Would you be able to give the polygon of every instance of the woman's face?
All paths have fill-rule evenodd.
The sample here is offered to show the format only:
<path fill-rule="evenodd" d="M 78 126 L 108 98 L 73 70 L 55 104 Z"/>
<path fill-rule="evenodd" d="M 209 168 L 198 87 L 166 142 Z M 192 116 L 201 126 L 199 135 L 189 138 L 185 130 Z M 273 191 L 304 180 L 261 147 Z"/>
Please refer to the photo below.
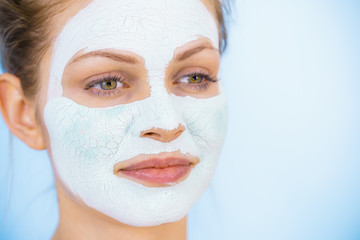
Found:
<path fill-rule="evenodd" d="M 213 175 L 226 131 L 226 108 L 225 99 L 218 77 L 220 58 L 218 47 L 218 29 L 214 16 L 209 10 L 213 7 L 198 0 L 171 1 L 167 0 L 148 1 L 144 0 L 94 0 L 67 20 L 50 51 L 48 63 L 49 71 L 42 69 L 43 75 L 48 77 L 46 89 L 42 89 L 43 116 L 56 177 L 63 189 L 76 201 L 87 205 L 121 222 L 136 226 L 151 226 L 182 219 L 205 190 Z"/>

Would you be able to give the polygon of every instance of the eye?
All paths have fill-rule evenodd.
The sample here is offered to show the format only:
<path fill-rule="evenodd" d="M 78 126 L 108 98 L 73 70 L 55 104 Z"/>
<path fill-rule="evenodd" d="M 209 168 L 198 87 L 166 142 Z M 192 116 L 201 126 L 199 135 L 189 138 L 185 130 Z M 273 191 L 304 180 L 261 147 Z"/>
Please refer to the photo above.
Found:
<path fill-rule="evenodd" d="M 95 85 L 96 87 L 96 85 L 100 85 L 100 88 L 103 90 L 111 90 L 116 89 L 119 84 L 122 84 L 118 82 L 120 81 L 118 81 L 114 79 L 108 79 L 106 80 L 105 80 Z"/>
<path fill-rule="evenodd" d="M 192 73 L 190 74 L 189 74 L 179 78 L 176 82 L 179 83 L 186 83 L 195 84 L 199 84 L 210 81 L 211 82 L 217 82 L 217 79 L 210 76 L 210 75 L 203 73 Z"/>
<path fill-rule="evenodd" d="M 194 84 L 203 82 L 205 79 L 205 77 L 203 76 L 201 76 L 193 74 L 194 75 L 189 75 L 181 78 L 179 81 L 180 82 L 185 82 L 192 83 Z"/>
<path fill-rule="evenodd" d="M 89 83 L 85 86 L 84 90 L 89 90 L 91 94 L 106 96 L 116 95 L 121 93 L 125 88 L 129 88 L 129 86 L 125 81 L 123 77 L 118 75 L 108 74 L 108 75 L 97 78 Z"/>
<path fill-rule="evenodd" d="M 204 91 L 209 88 L 210 85 L 218 81 L 216 77 L 212 77 L 208 74 L 201 72 L 197 72 L 193 73 L 187 74 L 177 79 L 174 83 L 180 87 L 180 89 L 191 92 L 199 92 Z"/>

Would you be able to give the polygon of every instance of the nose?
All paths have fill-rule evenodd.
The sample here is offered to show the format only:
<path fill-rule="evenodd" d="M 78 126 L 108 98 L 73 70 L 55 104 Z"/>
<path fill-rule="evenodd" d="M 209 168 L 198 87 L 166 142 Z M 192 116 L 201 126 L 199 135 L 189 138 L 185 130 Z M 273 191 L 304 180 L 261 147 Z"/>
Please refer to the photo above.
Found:
<path fill-rule="evenodd" d="M 143 131 L 140 133 L 140 137 L 148 138 L 156 140 L 165 143 L 170 142 L 176 139 L 177 138 L 185 131 L 185 127 L 183 125 L 179 124 L 177 128 L 171 130 L 160 128 L 152 128 L 148 130 Z"/>

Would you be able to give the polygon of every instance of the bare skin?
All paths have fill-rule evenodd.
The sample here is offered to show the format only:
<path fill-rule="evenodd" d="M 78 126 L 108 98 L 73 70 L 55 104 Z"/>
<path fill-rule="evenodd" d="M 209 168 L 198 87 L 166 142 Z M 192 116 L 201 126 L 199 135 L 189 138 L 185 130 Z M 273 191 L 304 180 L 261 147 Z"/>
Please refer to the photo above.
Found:
<path fill-rule="evenodd" d="M 148 240 L 163 239 L 182 240 L 186 239 L 186 217 L 176 222 L 150 227 L 136 227 L 123 224 L 83 204 L 68 194 L 58 177 L 55 170 L 55 178 L 58 196 L 60 217 L 58 227 L 53 237 L 54 240 L 90 239 L 115 239 Z M 31 99 L 26 97 L 21 87 L 20 79 L 11 74 L 5 73 L 0 76 L 0 107 L 3 117 L 11 132 L 32 148 L 40 150 L 47 149 L 51 158 L 51 149 L 48 134 L 43 119 L 43 112 L 46 102 L 52 45 L 41 60 L 39 72 L 40 89 L 37 95 Z M 174 69 L 181 68 L 192 61 L 197 62 L 202 59 L 208 61 L 207 65 L 217 74 L 220 62 L 220 56 L 218 51 L 204 48 L 205 50 L 190 57 L 185 61 L 172 61 L 167 70 L 166 75 L 170 76 Z M 66 81 L 67 74 L 75 71 L 76 67 L 69 64 L 65 70 L 63 82 L 64 96 L 70 96 L 77 102 L 99 107 L 108 106 L 107 102 L 94 101 L 92 105 L 90 99 L 82 99 L 84 95 L 79 92 L 82 88 L 77 88 L 74 82 L 70 83 Z M 55 38 L 69 19 L 91 1 L 75 1 L 66 10 L 54 17 L 51 35 Z M 137 97 L 122 100 L 129 102 L 149 97 L 149 88 L 144 80 L 139 86 L 140 90 L 132 95 Z M 170 80 L 165 84 L 168 91 L 174 94 L 184 96 L 190 94 L 172 85 Z M 174 140 L 173 132 L 162 129 L 155 129 L 155 136 Z M 206 93 L 198 96 L 194 93 L 196 97 L 204 98 L 216 95 L 219 91 L 215 83 Z M 144 64 L 137 64 L 133 71 L 140 76 L 140 80 L 146 78 Z M 174 57 L 179 56 L 191 49 L 193 42 L 191 45 L 180 48 L 174 53 Z M 214 15 L 214 9 L 209 1 L 204 1 L 205 5 Z M 77 68 L 80 74 L 88 71 L 87 67 Z M 74 63 L 86 66 L 85 58 Z M 108 66 L 117 63 L 102 59 Z M 74 79 L 71 75 L 68 79 Z"/>

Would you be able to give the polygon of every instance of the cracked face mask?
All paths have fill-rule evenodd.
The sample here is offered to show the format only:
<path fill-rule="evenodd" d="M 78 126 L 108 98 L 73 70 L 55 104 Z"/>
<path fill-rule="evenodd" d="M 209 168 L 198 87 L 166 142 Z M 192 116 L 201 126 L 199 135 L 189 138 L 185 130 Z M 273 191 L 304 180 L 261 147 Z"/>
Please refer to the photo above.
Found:
<path fill-rule="evenodd" d="M 226 130 L 227 115 L 225 97 L 221 88 L 218 94 L 207 98 L 199 98 L 172 94 L 167 91 L 164 81 L 167 67 L 172 60 L 176 49 L 192 41 L 202 38 L 206 39 L 214 48 L 218 48 L 218 29 L 214 18 L 201 1 L 193 0 L 170 1 L 166 0 L 149 1 L 145 0 L 95 0 L 68 21 L 56 40 L 52 54 L 47 102 L 44 111 L 44 120 L 49 134 L 53 164 L 57 178 L 65 190 L 73 199 L 86 205 L 123 223 L 135 226 L 151 226 L 177 221 L 184 217 L 208 186 L 214 173 Z M 87 106 L 78 103 L 69 97 L 64 97 L 63 85 L 62 81 L 65 68 L 71 59 L 79 52 L 88 53 L 104 49 L 122 50 L 134 53 L 143 58 L 147 73 L 147 82 L 151 89 L 148 97 L 140 100 L 103 108 Z M 164 187 L 149 187 L 114 174 L 114 165 L 121 162 L 142 154 L 158 154 L 177 152 L 198 157 L 199 161 L 184 180 L 176 184 Z M 166 142 L 140 137 L 142 131 L 153 128 L 174 129 L 181 125 L 185 127 L 183 133 L 174 140 Z"/>

